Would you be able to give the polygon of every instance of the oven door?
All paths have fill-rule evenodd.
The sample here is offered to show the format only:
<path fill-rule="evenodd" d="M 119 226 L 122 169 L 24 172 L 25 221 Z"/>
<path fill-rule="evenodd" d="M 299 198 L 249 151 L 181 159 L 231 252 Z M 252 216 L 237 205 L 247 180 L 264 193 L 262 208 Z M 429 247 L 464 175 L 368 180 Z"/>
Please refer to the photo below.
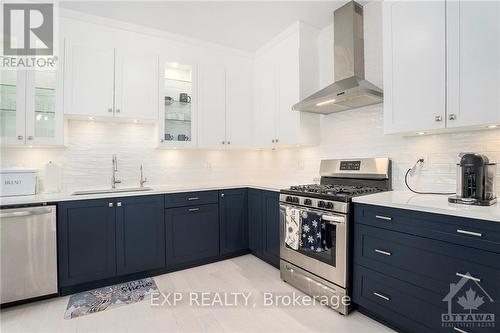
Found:
<path fill-rule="evenodd" d="M 292 205 L 287 203 L 280 203 L 280 258 L 288 262 L 312 273 L 341 287 L 346 288 L 347 284 L 346 268 L 347 262 L 346 258 L 347 250 L 347 215 L 334 213 L 326 211 L 313 209 L 305 207 Z M 299 247 L 299 250 L 294 250 L 285 243 L 286 221 L 286 207 L 298 209 L 302 212 L 315 212 L 322 215 L 322 221 L 325 222 L 327 249 L 321 252 L 316 252 Z"/>

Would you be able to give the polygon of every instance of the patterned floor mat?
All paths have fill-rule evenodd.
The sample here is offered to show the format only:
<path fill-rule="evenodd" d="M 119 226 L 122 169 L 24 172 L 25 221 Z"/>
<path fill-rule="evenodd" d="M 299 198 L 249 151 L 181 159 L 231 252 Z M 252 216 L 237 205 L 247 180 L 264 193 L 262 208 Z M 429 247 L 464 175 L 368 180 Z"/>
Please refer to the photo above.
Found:
<path fill-rule="evenodd" d="M 146 278 L 137 280 L 84 292 L 72 295 L 69 300 L 67 308 L 65 312 L 64 319 L 70 319 L 80 317 L 89 314 L 102 311 L 125 304 L 129 304 L 141 301 L 148 295 L 154 292 L 159 292 L 155 282 L 152 278 Z"/>

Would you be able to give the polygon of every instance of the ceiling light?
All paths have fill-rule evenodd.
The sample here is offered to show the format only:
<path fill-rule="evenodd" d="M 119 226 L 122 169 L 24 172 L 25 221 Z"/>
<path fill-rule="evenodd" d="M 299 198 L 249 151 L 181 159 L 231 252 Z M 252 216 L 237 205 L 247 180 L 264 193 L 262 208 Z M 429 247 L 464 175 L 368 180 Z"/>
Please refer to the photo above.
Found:
<path fill-rule="evenodd" d="M 417 132 L 417 135 L 425 135 L 425 132 Z"/>
<path fill-rule="evenodd" d="M 498 127 L 498 125 L 488 125 L 487 128 L 492 129 L 494 129 Z"/>
<path fill-rule="evenodd" d="M 337 100 L 333 99 L 329 99 L 331 100 L 324 101 L 316 104 L 316 106 L 322 106 L 328 104 L 334 103 Z"/>

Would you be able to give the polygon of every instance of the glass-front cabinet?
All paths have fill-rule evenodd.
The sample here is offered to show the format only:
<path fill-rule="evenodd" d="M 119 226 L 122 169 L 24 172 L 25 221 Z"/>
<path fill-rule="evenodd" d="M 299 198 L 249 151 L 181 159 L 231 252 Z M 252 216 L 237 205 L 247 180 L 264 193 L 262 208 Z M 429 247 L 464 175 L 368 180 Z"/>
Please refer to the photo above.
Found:
<path fill-rule="evenodd" d="M 161 66 L 160 81 L 160 142 L 162 146 L 179 147 L 196 147 L 197 121 L 196 123 L 197 105 L 195 90 L 195 67 L 192 65 L 181 64 L 176 62 L 163 61 Z"/>
<path fill-rule="evenodd" d="M 0 70 L 0 130 L 1 144 L 24 144 L 25 138 L 25 91 L 26 77 L 25 72 L 10 70 Z"/>
<path fill-rule="evenodd" d="M 63 145 L 63 117 L 58 78 L 58 71 L 43 71 L 31 70 L 29 71 L 1 71 L 0 78 L 0 128 L 2 145 Z"/>

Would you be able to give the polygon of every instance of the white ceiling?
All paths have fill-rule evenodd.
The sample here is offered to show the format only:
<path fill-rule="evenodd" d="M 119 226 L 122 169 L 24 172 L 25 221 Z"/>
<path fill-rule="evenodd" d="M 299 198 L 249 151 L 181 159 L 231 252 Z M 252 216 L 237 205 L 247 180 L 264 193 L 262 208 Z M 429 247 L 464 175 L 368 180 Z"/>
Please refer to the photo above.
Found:
<path fill-rule="evenodd" d="M 99 16 L 120 20 L 187 36 L 247 51 L 253 52 L 270 40 L 279 33 L 298 20 L 320 29 L 330 24 L 333 19 L 333 11 L 348 1 L 335 1 L 186 1 L 73 1 L 60 3 L 61 7 Z"/>

